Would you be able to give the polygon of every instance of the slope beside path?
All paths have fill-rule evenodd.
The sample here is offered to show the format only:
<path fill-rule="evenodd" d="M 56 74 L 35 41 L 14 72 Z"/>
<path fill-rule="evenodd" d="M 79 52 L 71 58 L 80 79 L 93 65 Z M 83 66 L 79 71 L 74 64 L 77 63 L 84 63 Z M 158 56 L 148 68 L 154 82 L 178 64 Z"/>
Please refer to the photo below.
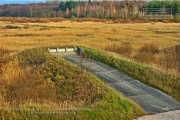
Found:
<path fill-rule="evenodd" d="M 70 55 L 66 56 L 63 56 L 66 60 L 80 67 L 82 67 L 82 69 L 87 70 L 103 81 L 107 83 L 108 87 L 109 86 L 118 92 L 123 94 L 125 97 L 129 98 L 139 104 L 144 110 L 147 114 L 159 113 L 176 110 L 180 109 L 180 103 L 176 101 L 170 96 L 161 91 L 148 86 L 142 83 L 137 80 L 131 78 L 121 73 L 105 64 L 89 59 L 83 58 L 83 60 L 80 56 L 74 55 Z M 62 56 L 61 53 L 59 56 L 57 53 L 54 55 L 63 57 Z"/>

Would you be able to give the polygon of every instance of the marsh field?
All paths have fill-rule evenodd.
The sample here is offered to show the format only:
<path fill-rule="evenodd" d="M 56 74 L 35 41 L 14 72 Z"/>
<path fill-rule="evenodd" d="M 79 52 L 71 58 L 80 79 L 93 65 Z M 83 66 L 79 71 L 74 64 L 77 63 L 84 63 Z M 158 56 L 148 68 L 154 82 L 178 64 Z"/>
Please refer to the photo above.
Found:
<path fill-rule="evenodd" d="M 149 65 L 173 74 L 178 75 L 180 70 L 178 60 L 178 51 L 173 51 L 173 48 L 178 48 L 180 41 L 179 39 L 180 35 L 180 23 L 162 23 L 158 22 L 140 23 L 114 23 L 110 21 L 97 22 L 93 22 L 83 21 L 78 22 L 71 20 L 66 20 L 61 22 L 41 23 L 20 23 L 0 22 L 0 33 L 1 38 L 0 41 L 1 48 L 5 48 L 9 50 L 13 53 L 17 53 L 24 50 L 32 48 L 50 46 L 83 46 L 95 49 L 106 53 L 115 57 L 121 57 L 119 58 L 135 61 L 144 64 Z"/>
<path fill-rule="evenodd" d="M 58 114 L 54 115 L 50 114 L 43 115 L 38 113 L 36 109 L 24 110 L 27 108 L 40 108 L 41 112 L 44 112 L 44 108 L 83 108 L 83 107 L 95 109 L 90 111 L 86 110 L 82 111 L 76 109 L 74 112 L 68 110 L 71 114 L 67 116 L 67 112 L 61 111 L 61 118 L 69 118 L 86 119 L 90 118 L 101 119 L 114 117 L 114 119 L 118 118 L 125 119 L 132 119 L 144 114 L 140 107 L 135 103 L 127 99 L 108 88 L 102 90 L 103 83 L 96 78 L 85 72 L 80 76 L 76 75 L 81 71 L 62 59 L 58 59 L 48 54 L 44 48 L 50 47 L 77 46 L 87 47 L 104 53 L 112 57 L 139 64 L 139 65 L 148 67 L 155 71 L 160 71 L 163 79 L 158 81 L 159 78 L 155 78 L 151 81 L 142 81 L 147 84 L 159 89 L 169 94 L 179 101 L 180 99 L 180 93 L 179 89 L 180 85 L 179 79 L 180 73 L 180 23 L 163 23 L 159 22 L 139 23 L 115 23 L 111 21 L 95 22 L 89 21 L 85 21 L 63 20 L 65 21 L 42 23 L 21 23 L 1 21 L 0 24 L 0 36 L 1 64 L 0 68 L 1 80 L 0 104 L 1 112 L 0 117 L 3 118 L 27 118 L 26 117 L 34 119 L 42 118 L 46 119 L 48 118 L 55 119 L 60 118 Z M 32 111 L 37 113 L 33 116 L 31 114 Z M 19 108 L 15 112 L 12 108 L 13 108 Z M 65 73 L 61 70 L 63 69 L 67 72 Z M 143 76 L 145 80 L 147 76 Z M 173 79 L 167 79 L 173 77 Z M 87 83 L 85 85 L 81 83 Z M 84 80 L 89 80 L 88 82 Z M 104 108 L 100 110 L 99 108 Z"/>

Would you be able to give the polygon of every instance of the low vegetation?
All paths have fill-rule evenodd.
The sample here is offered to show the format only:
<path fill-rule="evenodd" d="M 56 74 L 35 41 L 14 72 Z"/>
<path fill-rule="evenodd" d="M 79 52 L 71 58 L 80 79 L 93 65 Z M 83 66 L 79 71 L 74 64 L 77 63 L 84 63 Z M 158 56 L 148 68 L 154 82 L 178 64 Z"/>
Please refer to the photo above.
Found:
<path fill-rule="evenodd" d="M 0 49 L 1 56 L 0 76 L 1 74 L 0 83 L 1 88 L 0 91 L 0 118 L 3 119 L 65 119 L 131 119 L 135 118 L 144 114 L 142 110 L 138 105 L 131 101 L 126 99 L 125 98 L 109 88 L 103 83 L 99 80 L 88 73 L 83 71 L 83 72 L 78 68 L 67 62 L 64 59 L 55 57 L 49 54 L 46 49 L 38 48 L 24 51 L 20 53 L 9 58 L 8 51 L 7 49 Z M 7 62 L 2 62 L 5 60 Z"/>

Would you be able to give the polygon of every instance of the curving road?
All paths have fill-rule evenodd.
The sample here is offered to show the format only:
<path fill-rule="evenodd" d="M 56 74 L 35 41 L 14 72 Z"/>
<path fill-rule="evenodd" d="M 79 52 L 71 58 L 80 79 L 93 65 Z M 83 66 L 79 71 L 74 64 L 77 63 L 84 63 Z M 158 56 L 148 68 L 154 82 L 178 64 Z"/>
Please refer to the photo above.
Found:
<path fill-rule="evenodd" d="M 161 91 L 148 86 L 142 83 L 137 80 L 131 78 L 127 76 L 122 74 L 116 70 L 102 63 L 92 60 L 83 58 L 82 60 L 81 57 L 76 55 L 63 55 L 60 53 L 55 53 L 54 55 L 63 57 L 68 61 L 84 69 L 89 71 L 100 79 L 107 83 L 108 87 L 109 86 L 118 92 L 123 94 L 126 97 L 131 99 L 140 105 L 144 110 L 147 114 L 159 113 L 164 112 L 176 110 L 180 110 L 180 103 L 176 101 L 170 96 L 166 94 Z"/>

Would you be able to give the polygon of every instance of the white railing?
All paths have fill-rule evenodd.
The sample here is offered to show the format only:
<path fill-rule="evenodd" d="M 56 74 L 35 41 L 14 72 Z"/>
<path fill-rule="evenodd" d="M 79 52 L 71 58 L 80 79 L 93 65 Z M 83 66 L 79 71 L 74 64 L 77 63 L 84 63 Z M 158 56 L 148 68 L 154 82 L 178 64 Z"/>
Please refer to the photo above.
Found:
<path fill-rule="evenodd" d="M 64 48 L 60 48 L 52 49 L 48 48 L 48 51 L 51 52 L 77 52 L 77 48 L 76 47 L 72 48 L 68 48 L 66 47 Z"/>

